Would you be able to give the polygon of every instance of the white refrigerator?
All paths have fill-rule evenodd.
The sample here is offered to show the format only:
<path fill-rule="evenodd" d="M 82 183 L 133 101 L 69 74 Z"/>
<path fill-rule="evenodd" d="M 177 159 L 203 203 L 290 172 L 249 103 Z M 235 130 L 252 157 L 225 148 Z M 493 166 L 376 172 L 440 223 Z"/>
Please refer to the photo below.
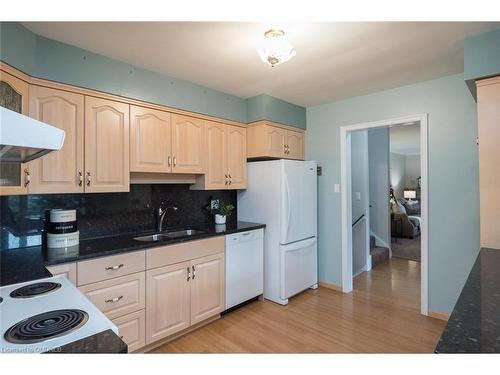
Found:
<path fill-rule="evenodd" d="M 247 163 L 247 189 L 238 193 L 238 220 L 265 223 L 264 270 L 264 297 L 277 303 L 284 305 L 288 304 L 288 298 L 308 288 L 317 288 L 317 163 L 313 161 L 274 160 Z"/>

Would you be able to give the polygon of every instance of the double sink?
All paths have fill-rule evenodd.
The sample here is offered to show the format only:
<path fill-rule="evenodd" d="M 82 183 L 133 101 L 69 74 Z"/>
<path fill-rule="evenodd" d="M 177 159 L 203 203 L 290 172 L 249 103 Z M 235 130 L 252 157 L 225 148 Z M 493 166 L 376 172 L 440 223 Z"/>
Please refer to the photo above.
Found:
<path fill-rule="evenodd" d="M 204 234 L 208 232 L 196 229 L 184 229 L 186 230 L 181 230 L 166 232 L 158 233 L 144 236 L 134 237 L 134 240 L 145 242 L 157 242 L 165 240 L 181 238 L 188 237 L 200 234 Z"/>

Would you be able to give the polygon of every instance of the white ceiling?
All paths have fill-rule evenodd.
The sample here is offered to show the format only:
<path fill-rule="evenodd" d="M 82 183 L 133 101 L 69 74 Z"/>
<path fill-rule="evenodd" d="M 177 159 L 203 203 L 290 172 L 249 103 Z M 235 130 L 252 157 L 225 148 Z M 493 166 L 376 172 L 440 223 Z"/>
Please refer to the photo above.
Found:
<path fill-rule="evenodd" d="M 444 22 L 413 22 L 329 23 L 289 24 L 281 25 L 297 51 L 296 57 L 282 65 L 272 68 L 261 62 L 254 48 L 262 34 L 270 25 L 255 23 L 189 22 L 105 22 L 95 23 L 85 22 L 67 23 L 46 22 L 38 23 L 28 22 L 22 24 L 35 33 L 134 65 L 186 80 L 241 97 L 249 97 L 261 94 L 268 94 L 302 106 L 309 106 L 383 90 L 456 73 L 463 72 L 463 41 L 467 37 L 500 27 L 500 23 Z"/>
<path fill-rule="evenodd" d="M 420 155 L 420 126 L 418 122 L 413 124 L 400 125 L 396 126 L 390 128 L 389 132 L 390 136 L 390 152 L 408 156 L 411 155 Z"/>

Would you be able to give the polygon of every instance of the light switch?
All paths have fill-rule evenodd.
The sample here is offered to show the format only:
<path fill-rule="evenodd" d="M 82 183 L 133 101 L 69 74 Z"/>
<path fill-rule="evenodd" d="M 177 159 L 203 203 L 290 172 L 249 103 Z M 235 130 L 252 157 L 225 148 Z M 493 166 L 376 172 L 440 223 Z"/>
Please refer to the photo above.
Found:
<path fill-rule="evenodd" d="M 355 197 L 356 201 L 361 201 L 361 192 L 355 192 Z"/>
<path fill-rule="evenodd" d="M 340 185 L 338 184 L 334 184 L 334 191 L 335 193 L 339 193 L 340 191 Z"/>

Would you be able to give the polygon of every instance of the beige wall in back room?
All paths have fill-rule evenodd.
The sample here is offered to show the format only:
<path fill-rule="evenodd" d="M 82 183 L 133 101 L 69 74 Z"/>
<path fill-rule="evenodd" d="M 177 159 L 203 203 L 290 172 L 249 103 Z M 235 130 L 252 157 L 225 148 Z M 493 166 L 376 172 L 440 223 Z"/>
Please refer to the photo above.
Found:
<path fill-rule="evenodd" d="M 395 193 L 396 198 L 403 198 L 403 193 L 405 186 L 406 177 L 405 174 L 405 157 L 406 156 L 390 152 L 390 183 L 394 190 L 394 195 Z"/>
<path fill-rule="evenodd" d="M 418 185 L 417 178 L 421 175 L 420 168 L 420 155 L 406 155 L 405 158 L 405 188 L 417 189 Z"/>

